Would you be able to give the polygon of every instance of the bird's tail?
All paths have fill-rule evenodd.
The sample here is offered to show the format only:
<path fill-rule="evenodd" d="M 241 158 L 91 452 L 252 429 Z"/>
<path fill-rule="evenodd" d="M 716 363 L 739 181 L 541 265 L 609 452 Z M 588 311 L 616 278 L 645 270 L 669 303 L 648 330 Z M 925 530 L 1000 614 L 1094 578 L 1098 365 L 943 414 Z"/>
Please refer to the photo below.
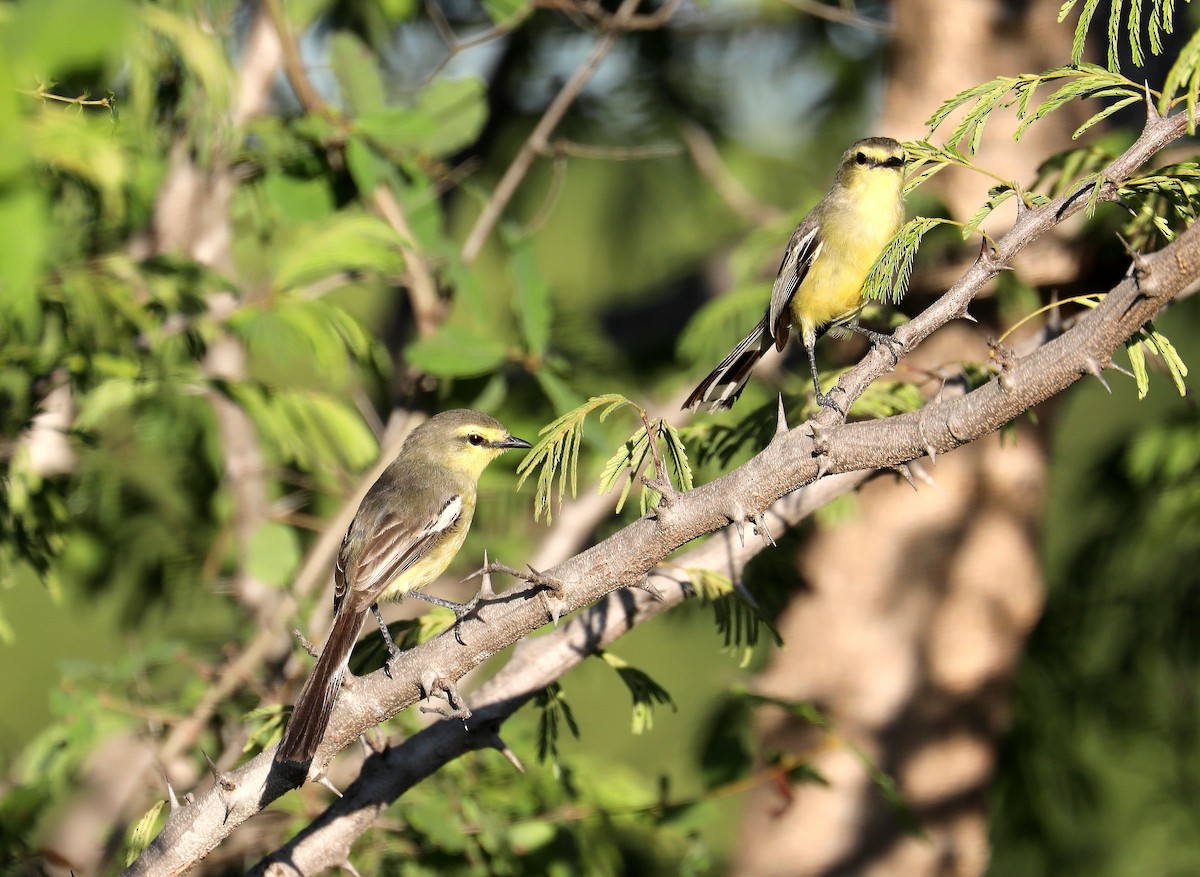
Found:
<path fill-rule="evenodd" d="M 708 403 L 712 411 L 730 408 L 741 393 L 755 365 L 775 343 L 774 337 L 767 329 L 767 315 L 756 326 L 695 389 L 683 404 L 683 409 L 693 409 L 703 403 Z"/>
<path fill-rule="evenodd" d="M 332 628 L 313 670 L 296 701 L 283 738 L 275 755 L 275 761 L 307 762 L 312 759 L 325 732 L 347 667 L 349 658 L 365 620 L 366 612 L 344 611 L 349 607 L 343 607 L 343 611 L 335 615 Z"/>

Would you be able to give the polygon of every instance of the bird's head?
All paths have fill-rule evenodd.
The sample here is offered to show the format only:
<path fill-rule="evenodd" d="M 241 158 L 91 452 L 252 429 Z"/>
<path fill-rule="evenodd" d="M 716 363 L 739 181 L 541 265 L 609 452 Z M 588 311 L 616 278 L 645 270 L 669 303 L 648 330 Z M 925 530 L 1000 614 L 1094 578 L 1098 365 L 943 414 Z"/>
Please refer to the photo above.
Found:
<path fill-rule="evenodd" d="M 491 461 L 509 448 L 531 448 L 529 442 L 511 435 L 500 422 L 488 415 L 468 409 L 453 409 L 438 414 L 414 429 L 407 439 L 402 453 L 426 459 L 476 479 Z"/>
<path fill-rule="evenodd" d="M 897 186 L 902 182 L 906 157 L 905 149 L 897 140 L 885 137 L 874 137 L 857 141 L 844 152 L 840 162 L 837 178 L 840 184 L 851 189 L 867 185 L 873 185 L 884 179 L 894 179 Z"/>

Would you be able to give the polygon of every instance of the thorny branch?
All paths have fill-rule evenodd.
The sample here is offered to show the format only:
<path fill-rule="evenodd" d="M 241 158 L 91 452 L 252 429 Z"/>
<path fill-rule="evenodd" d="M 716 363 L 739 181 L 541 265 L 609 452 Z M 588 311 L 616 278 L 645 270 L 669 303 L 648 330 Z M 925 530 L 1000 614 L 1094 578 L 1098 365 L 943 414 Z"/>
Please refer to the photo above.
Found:
<path fill-rule="evenodd" d="M 1014 357 L 997 379 L 959 398 L 932 403 L 920 411 L 876 421 L 844 424 L 828 409 L 800 428 L 781 430 L 763 452 L 724 477 L 680 495 L 673 504 L 635 522 L 613 536 L 544 572 L 563 584 L 565 612 L 606 600 L 563 631 L 594 631 L 587 624 L 622 613 L 610 611 L 634 603 L 634 618 L 641 618 L 640 594 L 613 594 L 617 589 L 645 584 L 647 574 L 673 550 L 699 536 L 759 515 L 778 499 L 811 483 L 823 473 L 859 473 L 894 466 L 977 439 L 1110 362 L 1112 352 L 1200 276 L 1200 226 L 1194 225 L 1161 251 L 1136 259 L 1136 269 L 1109 292 L 1102 303 L 1063 334 L 1024 357 Z M 538 588 L 515 589 L 484 605 L 461 627 L 466 646 L 445 635 L 403 654 L 392 666 L 391 679 L 382 670 L 361 678 L 342 695 L 313 769 L 320 770 L 339 749 L 420 698 L 422 678 L 456 679 L 547 622 Z M 126 873 L 130 875 L 175 874 L 192 867 L 239 825 L 293 786 L 298 777 L 283 775 L 267 751 L 226 775 L 210 790 L 173 812 L 164 829 Z M 1022 213 L 992 251 L 984 251 L 958 284 L 896 334 L 909 351 L 941 326 L 965 314 L 972 299 L 1026 245 L 1083 207 L 1086 200 L 1073 193 Z M 443 722 L 405 743 L 401 777 L 386 771 L 378 781 L 394 791 L 382 792 L 373 778 L 363 777 L 360 807 L 349 818 L 367 825 L 381 801 L 466 751 L 493 743 Z M 1186 129 L 1185 115 L 1151 118 L 1136 143 L 1106 170 L 1105 198 L 1112 198 L 1118 184 Z M 477 723 L 486 718 L 493 732 L 507 713 L 495 703 L 520 696 L 503 687 L 518 671 L 513 661 L 475 695 Z M 851 400 L 892 364 L 886 352 L 873 352 L 843 376 L 839 385 Z M 539 686 L 559 677 L 564 666 L 533 655 L 540 646 L 525 644 L 519 664 L 536 664 L 545 675 Z M 363 830 L 352 827 L 335 836 L 339 845 Z"/>

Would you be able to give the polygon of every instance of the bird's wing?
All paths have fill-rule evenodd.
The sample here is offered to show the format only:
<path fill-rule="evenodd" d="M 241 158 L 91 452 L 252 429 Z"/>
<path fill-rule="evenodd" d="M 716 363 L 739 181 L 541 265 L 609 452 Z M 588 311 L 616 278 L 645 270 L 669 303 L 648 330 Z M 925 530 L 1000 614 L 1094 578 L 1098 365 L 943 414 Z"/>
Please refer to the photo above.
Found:
<path fill-rule="evenodd" d="M 822 245 L 818 240 L 820 226 L 810 213 L 795 230 L 785 250 L 773 288 L 768 313 L 767 327 L 774 337 L 777 349 L 782 349 L 786 343 L 790 326 L 789 306 L 798 288 L 807 274 L 811 265 L 820 253 Z"/>
<path fill-rule="evenodd" d="M 382 517 L 377 528 L 366 536 L 366 541 L 358 557 L 352 561 L 349 550 L 353 525 L 343 541 L 335 566 L 335 613 L 351 585 L 362 596 L 364 606 L 374 602 L 379 594 L 401 574 L 426 555 L 442 534 L 459 522 L 464 510 L 463 496 L 456 494 L 448 499 L 434 516 L 417 521 L 400 513 L 389 512 Z"/>

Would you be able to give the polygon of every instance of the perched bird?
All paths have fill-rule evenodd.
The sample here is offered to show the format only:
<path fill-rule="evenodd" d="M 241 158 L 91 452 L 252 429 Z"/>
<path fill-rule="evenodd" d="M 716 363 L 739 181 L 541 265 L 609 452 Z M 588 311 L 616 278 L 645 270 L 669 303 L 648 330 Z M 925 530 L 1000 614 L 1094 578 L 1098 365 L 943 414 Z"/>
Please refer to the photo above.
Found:
<path fill-rule="evenodd" d="M 690 409 L 707 402 L 713 411 L 729 407 L 736 401 L 756 363 L 773 346 L 782 351 L 792 329 L 799 329 L 809 360 L 818 405 L 833 405 L 831 398 L 821 393 L 813 349 L 818 336 L 832 327 L 843 327 L 867 335 L 875 345 L 892 339 L 856 325 L 863 303 L 862 288 L 870 268 L 903 221 L 903 169 L 906 157 L 902 145 L 892 138 L 876 137 L 855 142 L 842 156 L 832 188 L 804 218 L 793 233 L 782 258 L 767 311 L 760 322 L 692 392 L 682 407 Z"/>
<path fill-rule="evenodd" d="M 531 448 L 530 443 L 512 436 L 496 419 L 476 411 L 457 409 L 438 414 L 411 431 L 397 456 L 365 495 L 342 542 L 334 568 L 334 615 L 331 630 L 314 668 L 298 698 L 275 757 L 277 761 L 306 762 L 312 759 L 327 727 L 351 653 L 369 611 L 374 612 L 393 651 L 376 604 L 382 600 L 396 600 L 429 584 L 445 570 L 464 542 L 476 505 L 478 479 L 488 464 L 508 448 Z"/>

